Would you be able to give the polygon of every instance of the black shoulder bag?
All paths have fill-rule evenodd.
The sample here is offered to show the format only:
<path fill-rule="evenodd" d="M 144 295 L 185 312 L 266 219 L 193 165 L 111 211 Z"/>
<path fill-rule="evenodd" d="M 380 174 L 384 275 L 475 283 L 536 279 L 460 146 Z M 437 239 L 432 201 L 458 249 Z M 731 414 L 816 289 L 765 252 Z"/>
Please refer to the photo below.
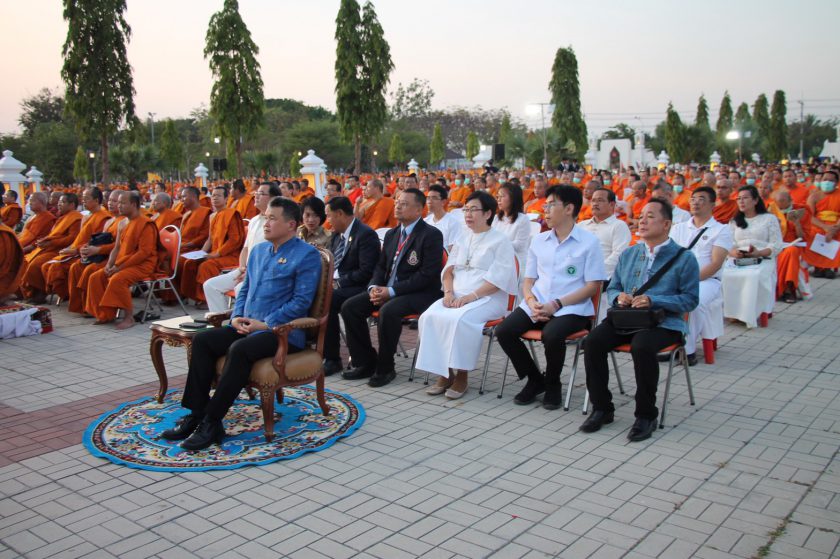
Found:
<path fill-rule="evenodd" d="M 110 232 L 101 232 L 93 235 L 92 236 L 89 242 L 89 246 L 101 246 L 115 242 L 113 236 Z M 92 263 L 97 263 L 105 261 L 109 255 L 107 254 L 95 254 L 90 256 L 81 258 L 81 264 L 86 265 Z"/>
<path fill-rule="evenodd" d="M 607 313 L 607 317 L 611 322 L 617 333 L 624 335 L 634 334 L 640 331 L 655 328 L 664 321 L 666 313 L 664 309 L 620 307 L 611 307 Z M 681 247 L 676 254 L 667 262 L 637 290 L 632 294 L 636 296 L 641 295 L 656 283 L 674 264 L 684 252 L 692 249 L 707 229 L 703 227 L 687 247 Z"/>

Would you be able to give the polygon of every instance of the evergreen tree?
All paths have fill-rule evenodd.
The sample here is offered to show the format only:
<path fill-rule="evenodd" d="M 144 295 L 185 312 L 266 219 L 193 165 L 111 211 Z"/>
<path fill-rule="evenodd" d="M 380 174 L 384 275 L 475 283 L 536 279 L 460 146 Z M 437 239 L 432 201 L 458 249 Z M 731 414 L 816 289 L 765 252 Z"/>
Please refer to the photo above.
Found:
<path fill-rule="evenodd" d="M 160 156 L 163 161 L 169 170 L 178 170 L 180 167 L 184 158 L 184 151 L 182 141 L 178 134 L 173 121 L 171 119 L 167 119 L 164 126 L 160 141 Z"/>
<path fill-rule="evenodd" d="M 726 91 L 721 102 L 718 118 L 716 125 L 716 131 L 717 149 L 721 155 L 724 161 L 730 161 L 734 155 L 733 149 L 726 137 L 727 133 L 731 131 L 733 126 L 733 112 L 730 94 Z"/>
<path fill-rule="evenodd" d="M 477 135 L 473 132 L 469 132 L 467 136 L 466 143 L 466 158 L 471 161 L 480 151 L 480 146 L 479 141 Z"/>
<path fill-rule="evenodd" d="M 498 144 L 505 144 L 511 139 L 512 135 L 512 129 L 510 117 L 509 113 L 505 113 L 500 126 L 498 137 Z"/>
<path fill-rule="evenodd" d="M 552 126 L 558 132 L 560 145 L 566 145 L 569 141 L 573 142 L 577 158 L 581 160 L 588 147 L 587 136 L 587 130 L 580 107 L 580 91 L 578 75 L 578 64 L 573 48 L 558 48 L 552 69 L 552 76 L 549 86 L 552 96 L 554 107 L 552 118 Z"/>
<path fill-rule="evenodd" d="M 787 146 L 788 129 L 786 121 L 786 99 L 784 91 L 778 90 L 774 93 L 770 116 L 770 123 L 768 137 L 768 151 L 767 158 L 771 161 L 778 161 L 787 157 Z"/>
<path fill-rule="evenodd" d="M 686 139 L 685 128 L 678 113 L 674 110 L 672 102 L 668 104 L 665 128 L 665 145 L 672 161 L 679 162 L 685 161 L 686 151 Z"/>
<path fill-rule="evenodd" d="M 436 167 L 444 160 L 445 154 L 445 146 L 440 125 L 439 123 L 435 125 L 430 147 L 430 154 L 429 163 L 430 167 Z"/>
<path fill-rule="evenodd" d="M 760 93 L 753 106 L 752 120 L 756 130 L 755 136 L 752 140 L 753 149 L 766 155 L 770 124 L 769 105 L 766 95 Z"/>
<path fill-rule="evenodd" d="M 376 14 L 373 4 L 369 0 L 363 5 L 361 26 L 363 62 L 364 111 L 360 116 L 362 124 L 361 129 L 363 138 L 368 142 L 380 133 L 388 120 L 388 109 L 386 95 L 387 88 L 394 66 L 390 54 L 390 47 L 384 36 L 384 32 Z"/>
<path fill-rule="evenodd" d="M 62 51 L 64 61 L 61 73 L 66 88 L 65 101 L 68 112 L 75 118 L 77 130 L 84 137 L 96 138 L 100 142 L 102 163 L 102 182 L 107 185 L 110 180 L 109 153 L 109 140 L 117 131 L 121 123 L 135 120 L 134 90 L 132 72 L 127 57 L 126 46 L 132 32 L 123 15 L 126 8 L 126 0 L 64 0 L 63 18 L 68 24 L 68 32 Z"/>
<path fill-rule="evenodd" d="M 392 137 L 388 152 L 389 161 L 396 166 L 399 166 L 406 161 L 406 157 L 402 139 L 398 133 L 394 133 Z"/>
<path fill-rule="evenodd" d="M 206 36 L 204 55 L 209 61 L 209 66 L 215 80 L 211 92 L 210 116 L 214 118 L 220 136 L 234 147 L 236 158 L 236 175 L 242 176 L 242 140 L 253 136 L 264 120 L 264 95 L 259 63 L 256 58 L 259 50 L 239 13 L 237 0 L 224 0 L 223 8 L 211 17 Z"/>
<path fill-rule="evenodd" d="M 87 154 L 81 145 L 77 147 L 77 148 L 74 160 L 73 171 L 73 176 L 77 182 L 82 183 L 86 182 L 90 177 L 88 157 Z"/>
<path fill-rule="evenodd" d="M 365 131 L 364 121 L 366 86 L 363 79 L 364 57 L 364 45 L 362 40 L 360 8 L 356 0 L 342 0 L 336 20 L 335 39 L 337 43 L 335 69 L 336 87 L 335 85 L 337 117 L 341 139 L 346 142 L 353 142 L 355 147 L 355 172 L 359 174 L 361 166 L 361 145 L 362 135 Z"/>
<path fill-rule="evenodd" d="M 299 161 L 300 157 L 297 153 L 293 153 L 290 160 L 290 177 L 296 177 L 300 176 L 301 165 Z"/>
<path fill-rule="evenodd" d="M 695 126 L 701 128 L 710 129 L 709 118 L 709 107 L 704 95 L 701 94 L 698 103 L 697 111 L 695 121 Z"/>

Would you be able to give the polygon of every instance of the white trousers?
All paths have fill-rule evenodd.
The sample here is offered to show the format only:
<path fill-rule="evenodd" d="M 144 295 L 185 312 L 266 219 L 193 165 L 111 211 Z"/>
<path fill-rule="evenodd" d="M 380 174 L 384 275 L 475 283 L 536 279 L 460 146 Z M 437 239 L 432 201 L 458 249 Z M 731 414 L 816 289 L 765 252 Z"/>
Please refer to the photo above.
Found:
<path fill-rule="evenodd" d="M 227 273 L 216 276 L 205 281 L 203 285 L 204 293 L 208 306 L 208 312 L 221 312 L 226 311 L 229 307 L 225 293 L 233 289 L 237 296 L 244 282 L 235 283 L 240 274 L 238 269 Z"/>
<path fill-rule="evenodd" d="M 723 315 L 723 300 L 721 282 L 713 277 L 699 282 L 699 303 L 696 309 L 689 314 L 689 333 L 686 339 L 686 353 L 693 354 L 696 350 L 696 343 L 698 338 L 709 339 L 715 339 L 723 335 L 724 330 Z"/>

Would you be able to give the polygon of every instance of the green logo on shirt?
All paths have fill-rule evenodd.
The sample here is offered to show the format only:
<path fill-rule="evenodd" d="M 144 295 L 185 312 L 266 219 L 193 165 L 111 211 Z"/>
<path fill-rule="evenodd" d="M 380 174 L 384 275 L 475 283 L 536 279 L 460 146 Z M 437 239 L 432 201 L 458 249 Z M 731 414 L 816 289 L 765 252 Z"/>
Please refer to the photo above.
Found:
<path fill-rule="evenodd" d="M 567 274 L 571 276 L 577 275 L 576 274 L 577 270 L 575 266 L 568 266 L 567 269 Z"/>

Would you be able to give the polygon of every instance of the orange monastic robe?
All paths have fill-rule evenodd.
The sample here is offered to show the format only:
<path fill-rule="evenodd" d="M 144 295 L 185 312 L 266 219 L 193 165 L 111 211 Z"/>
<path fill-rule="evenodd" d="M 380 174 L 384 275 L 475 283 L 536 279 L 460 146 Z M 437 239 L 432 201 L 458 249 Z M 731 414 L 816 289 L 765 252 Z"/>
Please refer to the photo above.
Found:
<path fill-rule="evenodd" d="M 5 207 L 0 208 L 0 222 L 12 229 L 22 220 L 23 211 L 19 204 L 15 202 L 4 206 Z"/>
<path fill-rule="evenodd" d="M 813 190 L 809 187 L 803 184 L 797 183 L 796 187 L 792 189 L 788 188 L 787 189 L 790 195 L 794 205 L 805 205 L 809 197 Z"/>
<path fill-rule="evenodd" d="M 690 208 L 690 199 L 693 191 L 686 188 L 679 194 L 674 198 L 674 204 L 678 207 L 689 212 Z"/>
<path fill-rule="evenodd" d="M 183 202 L 179 201 L 171 208 L 176 212 L 182 215 L 185 211 L 184 205 Z"/>
<path fill-rule="evenodd" d="M 80 259 L 75 260 L 70 267 L 68 273 L 69 311 L 76 313 L 84 312 L 88 283 L 92 274 L 105 267 L 108 258 L 116 243 L 114 242 L 97 246 L 98 255 L 104 255 L 105 259 L 100 262 L 91 262 L 84 265 Z M 119 224 L 127 218 L 118 216 L 113 218 L 106 224 L 105 231 L 111 233 L 114 240 L 117 236 Z"/>
<path fill-rule="evenodd" d="M 167 226 L 172 225 L 179 226 L 181 222 L 182 216 L 179 212 L 169 208 L 165 208 L 163 211 L 152 216 L 152 219 L 159 231 Z"/>
<path fill-rule="evenodd" d="M 592 218 L 592 209 L 591 204 L 584 204 L 581 209 L 577 218 L 577 222 L 581 222 Z"/>
<path fill-rule="evenodd" d="M 197 250 L 201 248 L 208 237 L 209 233 L 209 218 L 212 212 L 207 208 L 200 206 L 194 210 L 186 212 L 182 217 L 181 226 L 181 234 L 182 252 L 187 251 Z M 190 246 L 186 248 L 183 247 L 189 244 Z"/>
<path fill-rule="evenodd" d="M 18 239 L 13 230 L 0 222 L 0 262 L 2 262 L 2 266 L 0 266 L 0 301 L 17 291 L 24 271 L 24 256 L 22 247 Z"/>
<path fill-rule="evenodd" d="M 185 297 L 200 301 L 205 301 L 203 290 L 203 282 L 220 274 L 222 269 L 238 265 L 240 251 L 244 243 L 245 238 L 243 221 L 238 212 L 231 208 L 226 208 L 210 216 L 210 233 L 211 247 L 208 252 L 220 254 L 219 258 L 203 260 L 184 260 L 179 278 L 180 284 L 180 293 Z"/>
<path fill-rule="evenodd" d="M 55 222 L 55 216 L 50 212 L 46 210 L 34 215 L 28 219 L 18 237 L 22 247 L 26 248 L 34 243 L 38 239 L 48 235 Z"/>
<path fill-rule="evenodd" d="M 817 219 L 826 224 L 831 225 L 837 223 L 840 218 L 840 191 L 836 190 L 826 194 L 815 205 Z M 833 260 L 831 260 L 808 249 L 805 254 L 805 258 L 809 264 L 819 268 L 830 269 L 834 269 L 840 267 L 840 250 Z M 812 226 L 812 234 L 825 234 L 823 230 Z M 837 241 L 840 237 L 840 233 L 833 238 Z"/>
<path fill-rule="evenodd" d="M 212 210 L 212 203 L 210 197 L 206 195 L 201 195 L 199 198 L 199 204 L 203 207 L 205 207 Z"/>
<path fill-rule="evenodd" d="M 251 219 L 258 214 L 258 210 L 255 205 L 253 194 L 246 193 L 244 196 L 237 201 L 231 207 L 236 210 L 243 219 Z M 306 190 L 307 194 L 312 195 L 315 193 L 308 194 L 312 191 Z"/>
<path fill-rule="evenodd" d="M 781 251 L 776 258 L 777 270 L 777 298 L 783 294 L 789 282 L 799 289 L 800 274 L 805 281 L 809 280 L 807 265 L 803 260 L 805 249 L 797 246 L 789 246 Z M 795 224 L 787 220 L 786 215 L 773 204 L 767 209 L 778 217 L 783 234 L 783 242 L 790 243 L 797 239 L 797 233 Z M 812 238 L 811 230 L 810 211 L 807 206 L 794 204 L 793 209 L 802 209 L 806 212 L 800 220 L 804 235 L 803 241 L 809 244 Z"/>
<path fill-rule="evenodd" d="M 69 257 L 65 262 L 45 263 L 40 267 L 46 283 L 46 291 L 57 295 L 62 299 L 66 299 L 70 296 L 67 282 L 69 270 L 76 257 Z M 112 217 L 107 210 L 102 208 L 86 216 L 82 221 L 80 230 L 70 247 L 77 250 L 88 243 L 94 234 L 102 232 L 107 221 Z M 57 259 L 63 259 L 62 255 L 57 255 Z"/>
<path fill-rule="evenodd" d="M 716 205 L 713 211 L 713 216 L 716 221 L 723 224 L 728 224 L 734 217 L 738 211 L 738 206 L 736 201 L 730 199 L 719 205 Z"/>
<path fill-rule="evenodd" d="M 36 248 L 26 256 L 26 267 L 20 288 L 23 295 L 28 298 L 33 296 L 35 290 L 46 291 L 46 280 L 42 271 L 42 266 L 47 262 L 57 256 L 60 250 L 69 247 L 79 233 L 83 216 L 80 212 L 73 210 L 58 218 L 49 234 L 44 240 L 49 242 L 49 246 Z"/>
<path fill-rule="evenodd" d="M 472 193 L 472 189 L 467 186 L 460 186 L 462 187 L 457 187 L 452 190 L 449 195 L 448 198 L 450 204 L 454 203 L 458 203 L 461 205 L 457 207 L 461 207 L 465 204 L 467 197 Z M 455 209 L 457 206 L 454 206 L 450 209 Z"/>
<path fill-rule="evenodd" d="M 89 280 L 85 310 L 100 322 L 114 321 L 118 309 L 132 309 L 133 305 L 131 294 L 131 288 L 134 283 L 151 277 L 156 268 L 158 260 L 158 232 L 153 223 L 147 218 L 141 216 L 122 224 L 117 239 L 117 254 L 114 264 L 118 271 L 110 276 L 106 276 L 104 268 L 93 273 Z"/>
<path fill-rule="evenodd" d="M 631 198 L 632 204 L 631 210 L 633 219 L 638 219 L 644 207 L 650 200 L 650 195 L 645 196 L 647 197 L 638 200 L 637 201 L 635 197 Z"/>
<path fill-rule="evenodd" d="M 523 189 L 522 193 L 523 197 L 523 203 L 527 203 L 532 200 L 533 200 L 535 196 L 533 188 L 529 188 L 527 189 Z"/>
<path fill-rule="evenodd" d="M 524 213 L 528 214 L 531 213 L 536 213 L 543 217 L 544 217 L 544 207 L 547 197 L 541 198 L 536 198 L 524 204 Z"/>
<path fill-rule="evenodd" d="M 374 230 L 381 228 L 392 228 L 396 226 L 397 222 L 394 213 L 394 206 L 395 202 L 393 198 L 384 197 L 369 205 L 363 202 L 365 206 L 364 213 L 363 222 Z"/>

